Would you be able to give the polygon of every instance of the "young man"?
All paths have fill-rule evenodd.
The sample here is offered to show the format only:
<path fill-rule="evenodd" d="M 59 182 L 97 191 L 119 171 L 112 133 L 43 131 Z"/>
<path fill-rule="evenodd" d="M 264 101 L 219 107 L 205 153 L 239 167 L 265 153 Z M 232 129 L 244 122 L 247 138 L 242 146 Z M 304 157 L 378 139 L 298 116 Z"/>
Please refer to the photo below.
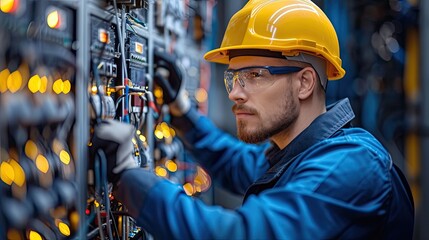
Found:
<path fill-rule="evenodd" d="M 335 31 L 325 14 L 312 2 L 304 0 L 255 1 L 251 1 L 232 18 L 225 33 L 221 47 L 204 55 L 207 60 L 230 65 L 224 76 L 226 88 L 232 101 L 240 141 L 220 131 L 206 118 L 190 107 L 189 102 L 180 90 L 180 78 L 175 66 L 160 55 L 161 66 L 157 72 L 158 83 L 165 89 L 166 97 L 174 116 L 173 123 L 180 131 L 180 136 L 189 150 L 211 174 L 215 181 L 234 192 L 244 194 L 244 201 L 241 207 L 235 210 L 205 205 L 202 201 L 188 197 L 181 188 L 142 169 L 137 169 L 130 155 L 132 128 L 121 123 L 111 121 L 96 127 L 92 146 L 105 150 L 108 157 L 109 180 L 116 184 L 116 195 L 142 227 L 158 239 L 412 239 L 414 219 L 413 201 L 405 178 L 393 164 L 388 152 L 372 135 L 360 128 L 353 128 L 349 125 L 354 115 L 347 98 L 325 108 L 325 90 L 328 79 L 333 80 L 344 76 L 345 72 L 341 67 L 338 42 Z M 113 127 L 120 129 L 121 136 L 111 136 L 108 131 Z M 270 143 L 261 143 L 269 139 Z"/>

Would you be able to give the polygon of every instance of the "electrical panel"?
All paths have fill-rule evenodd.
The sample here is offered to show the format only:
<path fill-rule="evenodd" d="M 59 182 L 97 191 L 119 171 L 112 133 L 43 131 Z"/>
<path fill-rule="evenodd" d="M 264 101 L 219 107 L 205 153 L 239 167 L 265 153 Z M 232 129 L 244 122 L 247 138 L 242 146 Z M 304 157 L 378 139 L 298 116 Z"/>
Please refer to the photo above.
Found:
<path fill-rule="evenodd" d="M 126 214 L 126 208 L 112 196 L 112 188 L 103 177 L 102 164 L 103 156 L 90 157 L 88 151 L 93 127 L 104 119 L 115 119 L 135 126 L 133 157 L 138 165 L 181 185 L 189 195 L 196 196 L 210 187 L 210 176 L 189 158 L 170 123 L 168 108 L 162 101 L 162 92 L 153 82 L 154 60 L 153 53 L 155 49 L 165 51 L 177 58 L 183 72 L 185 87 L 193 103 L 205 113 L 208 87 L 208 66 L 201 62 L 203 49 L 202 20 L 207 11 L 212 5 L 203 1 L 91 0 L 9 0 L 0 2 L 0 110 L 0 239 L 141 239 L 152 238 Z"/>

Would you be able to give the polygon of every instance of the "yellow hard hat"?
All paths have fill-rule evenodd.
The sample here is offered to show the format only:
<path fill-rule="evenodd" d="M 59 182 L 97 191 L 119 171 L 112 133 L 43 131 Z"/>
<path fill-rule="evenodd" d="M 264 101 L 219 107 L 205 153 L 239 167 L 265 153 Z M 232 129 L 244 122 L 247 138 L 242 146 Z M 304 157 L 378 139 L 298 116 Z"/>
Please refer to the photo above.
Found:
<path fill-rule="evenodd" d="M 283 56 L 295 56 L 301 53 L 305 53 L 317 56 L 326 60 L 326 75 L 329 80 L 334 80 L 342 78 L 345 74 L 345 70 L 341 66 L 342 62 L 340 58 L 339 44 L 335 30 L 330 21 L 321 9 L 309 0 L 251 0 L 231 18 L 228 25 L 220 48 L 207 52 L 204 57 L 207 61 L 225 64 L 229 64 L 229 51 L 234 50 L 255 49 L 268 50 L 277 52 L 281 52 Z"/>

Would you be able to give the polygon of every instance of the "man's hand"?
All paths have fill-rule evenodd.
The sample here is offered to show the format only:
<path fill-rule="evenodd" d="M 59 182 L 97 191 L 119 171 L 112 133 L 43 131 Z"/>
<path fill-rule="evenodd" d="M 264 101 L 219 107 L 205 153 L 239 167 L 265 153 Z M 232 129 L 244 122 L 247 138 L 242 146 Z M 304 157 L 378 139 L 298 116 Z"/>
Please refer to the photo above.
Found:
<path fill-rule="evenodd" d="M 116 184 L 124 170 L 138 167 L 138 166 L 132 155 L 133 147 L 132 139 L 135 131 L 133 126 L 114 120 L 111 119 L 105 120 L 95 126 L 92 141 L 92 145 L 90 148 L 90 153 L 92 158 L 97 157 L 97 154 L 100 154 L 100 150 L 103 151 L 107 162 L 107 177 L 109 182 Z M 104 160 L 102 156 L 101 160 Z"/>
<path fill-rule="evenodd" d="M 174 57 L 165 52 L 162 52 L 158 50 L 155 50 L 155 70 L 154 79 L 157 85 L 162 88 L 163 92 L 163 96 L 164 102 L 170 106 L 170 112 L 175 116 L 180 116 L 186 113 L 190 109 L 191 105 L 190 101 L 184 89 L 183 84 L 182 73 L 179 68 Z"/>

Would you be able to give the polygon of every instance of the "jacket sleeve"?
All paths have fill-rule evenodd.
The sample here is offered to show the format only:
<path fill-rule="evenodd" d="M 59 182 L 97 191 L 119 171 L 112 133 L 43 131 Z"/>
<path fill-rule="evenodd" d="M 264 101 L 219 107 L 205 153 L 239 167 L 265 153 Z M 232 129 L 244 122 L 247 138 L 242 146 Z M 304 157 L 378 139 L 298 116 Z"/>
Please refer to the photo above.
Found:
<path fill-rule="evenodd" d="M 356 238 L 365 239 L 376 234 L 386 214 L 386 199 L 390 196 L 389 159 L 357 144 L 338 144 L 325 142 L 314 148 L 297 160 L 297 164 L 286 181 L 280 184 L 257 195 L 251 195 L 241 208 L 230 210 L 215 206 L 208 206 L 198 199 L 187 196 L 181 187 L 166 180 L 157 181 L 149 190 L 141 186 L 148 180 L 139 173 L 139 169 L 125 172 L 121 179 L 119 198 L 127 207 L 137 203 L 140 207 L 131 207 L 130 213 L 137 223 L 158 239 L 311 239 Z M 352 233 L 348 229 L 358 229 Z M 141 199 L 144 194 L 145 200 Z"/>
<path fill-rule="evenodd" d="M 258 144 L 247 144 L 241 141 L 216 127 L 208 118 L 198 113 L 196 110 L 192 109 L 183 117 L 173 119 L 173 124 L 178 130 L 178 135 L 183 142 L 186 148 L 192 155 L 209 173 L 212 178 L 223 187 L 238 194 L 244 194 L 247 188 L 260 176 L 269 168 L 269 164 L 265 157 L 264 153 L 270 145 L 270 143 Z"/>

